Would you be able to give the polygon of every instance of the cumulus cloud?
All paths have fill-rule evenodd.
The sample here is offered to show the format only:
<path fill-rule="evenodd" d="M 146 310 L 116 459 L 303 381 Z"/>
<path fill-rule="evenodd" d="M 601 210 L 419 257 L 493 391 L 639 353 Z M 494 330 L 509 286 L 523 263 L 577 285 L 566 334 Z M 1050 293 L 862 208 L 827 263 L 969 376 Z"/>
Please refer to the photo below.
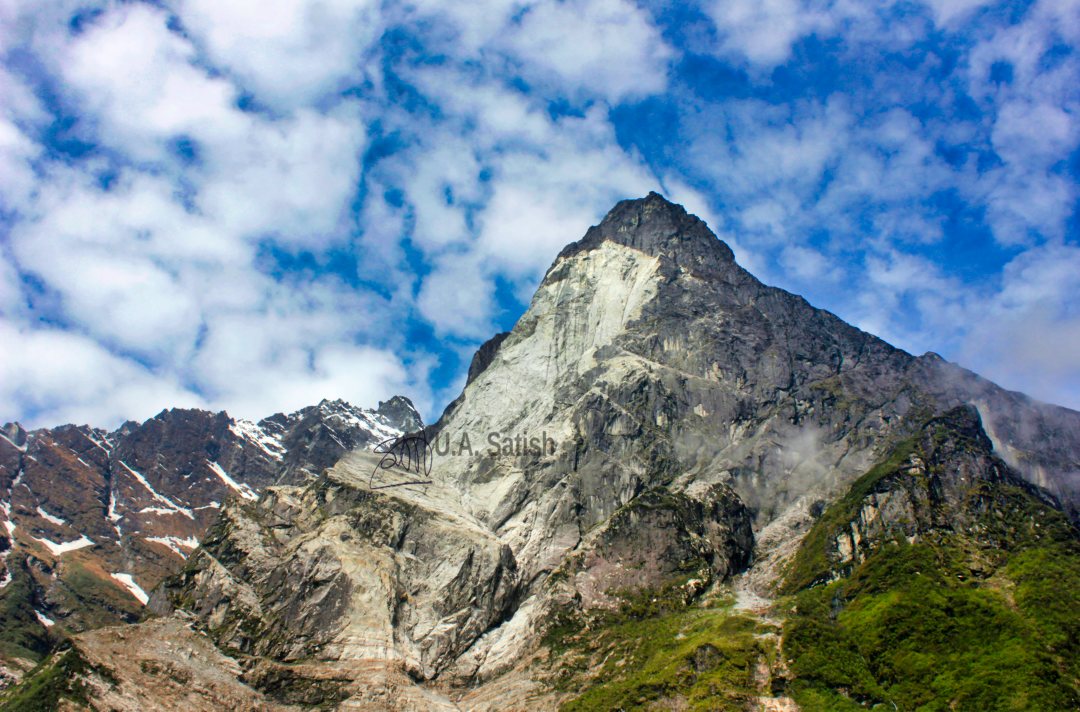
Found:
<path fill-rule="evenodd" d="M 213 0 L 177 0 L 170 5 L 205 53 L 208 60 L 234 77 L 242 88 L 251 92 L 261 101 L 281 109 L 295 108 L 334 95 L 337 91 L 369 81 L 376 70 L 363 60 L 384 29 L 378 3 L 370 0 L 277 0 L 271 5 L 251 0 L 220 2 Z"/>
<path fill-rule="evenodd" d="M 57 329 L 30 329 L 0 319 L 0 337 L 6 345 L 4 358 L 0 360 L 0 411 L 18 416 L 31 425 L 68 423 L 117 424 L 129 418 L 148 417 L 162 408 L 204 405 L 202 400 L 175 383 L 110 352 L 91 339 Z"/>
<path fill-rule="evenodd" d="M 972 327 L 965 337 L 960 355 L 966 362 L 992 379 L 1024 389 L 1032 395 L 1050 402 L 1071 404 L 1080 403 L 1080 363 L 1075 357 L 1080 351 L 1080 311 L 1075 298 L 1080 292 L 1080 247 L 1053 245 L 1027 251 L 1009 263 L 1004 270 L 1002 289 L 990 303 L 973 306 L 970 312 Z"/>
<path fill-rule="evenodd" d="M 735 54 L 744 57 L 752 63 L 773 66 L 782 62 L 788 58 L 793 44 L 802 37 L 826 26 L 830 23 L 827 13 L 807 8 L 798 0 L 765 0 L 758 2 L 751 0 L 716 0 L 705 7 L 706 11 L 713 20 L 720 35 L 719 51 Z"/>
<path fill-rule="evenodd" d="M 673 54 L 648 16 L 640 9 L 626 0 L 563 0 L 559 2 L 541 2 L 526 6 L 521 16 L 501 39 L 499 45 L 520 64 L 520 70 L 526 78 L 565 90 L 578 90 L 616 102 L 629 97 L 638 97 L 658 92 L 666 87 L 667 65 Z"/>

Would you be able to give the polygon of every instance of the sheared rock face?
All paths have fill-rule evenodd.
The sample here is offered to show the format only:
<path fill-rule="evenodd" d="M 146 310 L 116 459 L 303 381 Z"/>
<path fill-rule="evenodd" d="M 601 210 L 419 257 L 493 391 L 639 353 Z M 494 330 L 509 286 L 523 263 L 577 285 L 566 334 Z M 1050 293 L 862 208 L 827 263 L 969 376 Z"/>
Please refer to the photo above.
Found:
<path fill-rule="evenodd" d="M 74 632 L 110 623 L 137 620 L 148 592 L 163 578 L 179 569 L 230 497 L 252 502 L 265 487 L 277 481 L 300 482 L 321 472 L 350 448 L 363 448 L 422 426 L 409 400 L 397 396 L 372 412 L 331 400 L 289 415 L 276 415 L 257 424 L 199 410 L 167 410 L 141 424 L 127 423 L 113 432 L 73 425 L 27 432 L 14 423 L 4 427 L 0 443 L 0 595 L 6 643 L 16 646 L 4 654 L 29 655 L 46 651 L 55 626 Z"/>
<path fill-rule="evenodd" d="M 716 582 L 723 581 L 749 566 L 754 542 L 750 513 L 730 488 L 716 484 L 696 497 L 662 488 L 646 491 L 619 510 L 568 559 L 551 577 L 557 582 L 565 581 L 563 594 L 575 599 L 580 609 L 617 608 L 622 599 L 639 593 L 681 587 L 687 601 L 692 600 Z"/>
<path fill-rule="evenodd" d="M 518 572 L 510 548 L 490 532 L 467 524 L 449 513 L 423 508 L 366 488 L 368 472 L 337 469 L 305 488 L 273 487 L 257 505 L 233 504 L 180 575 L 156 592 L 150 608 L 161 613 L 180 607 L 195 614 L 221 647 L 243 656 L 285 663 L 316 657 L 337 661 L 378 660 L 399 664 L 417 678 L 434 678 L 469 647 L 474 640 L 505 617 L 515 599 Z"/>
<path fill-rule="evenodd" d="M 635 591 L 682 586 L 690 597 L 751 565 L 755 527 L 768 543 L 797 541 L 818 510 L 930 417 L 962 403 L 975 403 L 1005 452 L 1014 452 L 1022 474 L 1065 495 L 1080 446 L 1080 415 L 1008 393 L 933 356 L 915 358 L 784 291 L 765 286 L 734 263 L 731 251 L 699 220 L 655 194 L 617 205 L 601 224 L 559 254 L 514 330 L 486 342 L 474 358 L 465 389 L 427 434 L 435 445 L 431 484 L 364 491 L 375 467 L 370 456 L 355 452 L 342 458 L 328 474 L 332 497 L 313 486 L 287 493 L 283 488 L 256 507 L 229 510 L 237 529 L 208 548 L 209 558 L 171 587 L 161 610 L 194 606 L 207 631 L 251 658 L 285 665 L 295 655 L 314 655 L 337 665 L 348 658 L 402 666 L 418 679 L 487 680 L 507 669 L 532 647 L 555 607 L 610 607 Z M 351 608 L 327 603 L 318 631 L 300 636 L 309 649 L 258 648 L 255 639 L 288 640 L 284 628 L 254 635 L 283 617 L 276 569 L 296 567 L 306 558 L 318 561 L 322 587 L 306 588 L 312 576 L 298 573 L 288 610 L 314 610 L 333 591 L 353 591 Z M 1065 445 L 1039 442 L 1048 429 L 994 425 L 1020 422 L 1057 424 Z M 288 496 L 290 514 L 277 524 L 270 511 Z M 346 510 L 328 517 L 326 500 L 342 502 Z M 377 485 L 395 484 L 393 471 L 379 471 Z M 781 549 L 758 550 L 763 565 Z M 235 630 L 251 637 L 251 649 L 237 642 Z M 278 548 L 244 548 L 276 539 Z"/>

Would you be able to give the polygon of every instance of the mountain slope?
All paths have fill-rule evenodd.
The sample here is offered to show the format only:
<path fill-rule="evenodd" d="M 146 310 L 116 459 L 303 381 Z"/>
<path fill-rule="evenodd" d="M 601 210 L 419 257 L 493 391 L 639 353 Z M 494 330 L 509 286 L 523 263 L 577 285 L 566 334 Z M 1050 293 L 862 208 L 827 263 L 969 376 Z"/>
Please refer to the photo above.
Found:
<path fill-rule="evenodd" d="M 6 425 L 0 443 L 0 507 L 2 511 L 0 593 L 3 657 L 31 659 L 46 652 L 59 635 L 140 618 L 147 595 L 162 579 L 180 568 L 230 497 L 253 501 L 268 484 L 280 481 L 300 481 L 321 472 L 350 448 L 366 447 L 421 425 L 409 401 L 399 397 L 370 412 L 330 400 L 287 416 L 280 413 L 256 424 L 198 410 L 167 410 L 141 424 L 127 423 L 112 433 L 86 426 L 65 426 L 28 432 L 16 425 Z"/>
<path fill-rule="evenodd" d="M 806 710 L 859 709 L 885 703 L 900 709 L 1076 709 L 1080 702 L 1080 536 L 1049 495 L 1020 478 L 994 453 L 974 409 L 959 408 L 931 421 L 862 478 L 815 523 L 796 556 L 783 586 L 795 594 L 793 614 L 786 628 L 785 655 L 793 661 L 791 691 Z"/>

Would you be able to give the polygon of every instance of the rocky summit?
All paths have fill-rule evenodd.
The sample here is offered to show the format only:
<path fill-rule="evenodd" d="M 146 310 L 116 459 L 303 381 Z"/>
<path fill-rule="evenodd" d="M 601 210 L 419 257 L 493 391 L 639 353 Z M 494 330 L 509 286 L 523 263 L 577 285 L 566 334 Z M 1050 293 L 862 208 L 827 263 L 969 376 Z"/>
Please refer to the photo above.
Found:
<path fill-rule="evenodd" d="M 1080 414 L 1009 392 L 933 354 L 913 356 L 749 275 L 701 220 L 656 194 L 616 205 L 601 223 L 559 253 L 515 327 L 479 347 L 459 398 L 427 429 L 400 401 L 371 415 L 331 404 L 249 425 L 212 415 L 173 411 L 111 434 L 71 427 L 26 434 L 10 427 L 0 448 L 9 536 L 9 591 L 34 583 L 36 593 L 4 598 L 5 616 L 22 604 L 39 617 L 109 609 L 101 624 L 134 619 L 134 609 L 61 596 L 76 565 L 114 579 L 130 573 L 149 597 L 146 622 L 79 633 L 93 623 L 68 626 L 69 636 L 2 699 L 10 707 L 42 703 L 101 709 L 614 710 L 1077 709 L 1080 566 Z M 367 448 L 377 420 L 379 436 L 410 430 L 406 445 L 426 444 L 427 460 Z M 12 643 L 43 655 L 51 647 L 29 638 Z M 72 473 L 39 485 L 35 471 Z"/>

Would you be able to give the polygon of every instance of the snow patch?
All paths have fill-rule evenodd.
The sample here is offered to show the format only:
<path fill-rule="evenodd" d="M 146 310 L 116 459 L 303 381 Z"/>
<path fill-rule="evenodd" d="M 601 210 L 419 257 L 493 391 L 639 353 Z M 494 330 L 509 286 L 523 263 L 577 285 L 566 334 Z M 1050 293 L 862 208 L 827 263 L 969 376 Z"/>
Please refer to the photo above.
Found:
<path fill-rule="evenodd" d="M 169 548 L 183 558 L 186 559 L 190 550 L 197 548 L 199 544 L 197 540 L 193 537 L 189 537 L 185 539 L 173 536 L 165 536 L 163 537 L 144 537 L 146 541 L 161 544 Z"/>
<path fill-rule="evenodd" d="M 72 542 L 56 543 L 48 539 L 34 537 L 35 539 L 46 546 L 55 557 L 69 552 L 95 545 L 93 541 L 83 534 L 80 538 Z"/>
<path fill-rule="evenodd" d="M 40 506 L 38 506 L 37 511 L 40 516 L 50 522 L 57 525 L 63 525 L 67 524 L 66 520 L 49 513 Z"/>
<path fill-rule="evenodd" d="M 132 575 L 127 573 L 111 573 L 110 576 L 121 584 L 143 605 L 147 604 L 149 597 L 147 593 L 136 583 Z"/>
<path fill-rule="evenodd" d="M 111 453 L 111 446 L 106 439 L 100 440 L 94 437 L 90 434 L 84 431 L 80 431 L 90 442 L 107 453 Z"/>
<path fill-rule="evenodd" d="M 285 449 L 280 440 L 269 434 L 256 424 L 245 420 L 234 420 L 229 427 L 230 431 L 239 438 L 247 440 L 261 449 L 268 455 L 274 459 L 281 460 Z"/>
<path fill-rule="evenodd" d="M 35 609 L 34 611 L 35 615 L 40 623 L 47 628 L 51 627 L 55 625 L 55 621 L 49 618 L 41 612 Z"/>
<path fill-rule="evenodd" d="M 160 502 L 173 510 L 186 516 L 190 519 L 194 520 L 194 516 L 190 510 L 177 504 L 172 500 L 154 490 L 150 484 L 142 474 L 136 471 L 122 461 L 118 461 L 122 466 L 137 479 L 142 486 L 147 490 L 156 501 Z"/>
<path fill-rule="evenodd" d="M 162 507 L 145 507 L 137 511 L 140 514 L 173 515 L 184 514 L 184 512 L 174 509 Z"/>
<path fill-rule="evenodd" d="M 4 525 L 8 532 L 9 537 L 11 537 L 16 529 L 16 525 L 11 519 L 11 506 L 10 502 L 0 503 L 0 511 L 4 512 L 5 518 Z"/>
<path fill-rule="evenodd" d="M 239 483 L 229 476 L 219 464 L 214 461 L 206 460 L 208 467 L 228 486 L 240 494 L 243 498 L 251 500 L 257 499 L 257 495 L 254 492 L 248 485 Z"/>

